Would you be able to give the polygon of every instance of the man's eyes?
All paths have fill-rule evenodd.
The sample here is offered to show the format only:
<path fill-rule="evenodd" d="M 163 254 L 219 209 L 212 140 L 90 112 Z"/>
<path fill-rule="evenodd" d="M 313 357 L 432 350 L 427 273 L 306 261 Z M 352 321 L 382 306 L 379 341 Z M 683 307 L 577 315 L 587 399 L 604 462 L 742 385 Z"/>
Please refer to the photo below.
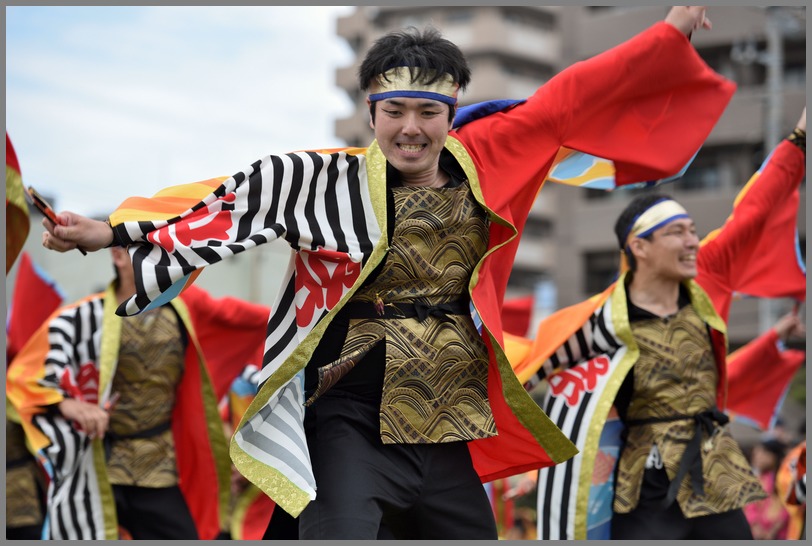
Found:
<path fill-rule="evenodd" d="M 422 111 L 420 114 L 425 117 L 433 117 L 438 115 L 442 112 L 436 111 Z M 384 113 L 391 116 L 398 116 L 403 114 L 403 112 L 396 110 L 391 110 L 383 109 Z"/>
<path fill-rule="evenodd" d="M 693 230 L 677 230 L 665 232 L 665 235 L 667 235 L 684 236 L 686 234 L 696 235 L 696 230 L 691 229 Z"/>

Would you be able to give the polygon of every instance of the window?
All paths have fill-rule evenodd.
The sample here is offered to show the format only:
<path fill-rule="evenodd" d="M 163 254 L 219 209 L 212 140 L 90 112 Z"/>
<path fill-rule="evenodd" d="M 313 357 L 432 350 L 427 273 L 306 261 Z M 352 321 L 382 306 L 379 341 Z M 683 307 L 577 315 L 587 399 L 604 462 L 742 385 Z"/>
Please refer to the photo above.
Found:
<path fill-rule="evenodd" d="M 400 25 L 405 28 L 413 26 L 419 29 L 429 23 L 426 16 L 409 15 L 402 18 Z"/>
<path fill-rule="evenodd" d="M 594 189 L 587 188 L 585 196 L 587 200 L 614 199 L 624 201 L 629 201 L 638 195 L 652 192 L 651 188 L 640 186 L 635 186 L 633 185 L 628 187 L 621 187 L 611 191 Z M 664 188 L 668 188 L 667 184 Z"/>
<path fill-rule="evenodd" d="M 549 274 L 543 271 L 526 269 L 517 266 L 513 266 L 508 282 L 508 286 L 513 289 L 528 292 L 534 291 L 538 283 L 550 278 Z"/>
<path fill-rule="evenodd" d="M 585 281 L 585 290 L 587 294 L 592 295 L 603 291 L 617 278 L 619 269 L 619 250 L 606 250 L 604 251 L 591 251 L 584 254 L 583 261 L 586 274 Z"/>
<path fill-rule="evenodd" d="M 506 58 L 500 70 L 507 76 L 514 77 L 527 78 L 537 80 L 541 83 L 548 81 L 554 75 L 554 71 L 551 67 L 533 64 L 514 62 Z"/>
<path fill-rule="evenodd" d="M 506 22 L 514 25 L 527 27 L 539 30 L 546 30 L 550 31 L 556 29 L 556 18 L 554 14 L 529 7 L 525 8 L 514 6 L 506 6 L 503 10 L 503 17 Z"/>
<path fill-rule="evenodd" d="M 464 9 L 454 9 L 448 12 L 445 16 L 445 21 L 450 24 L 456 24 L 469 23 L 473 18 L 473 14 L 471 11 Z"/>
<path fill-rule="evenodd" d="M 600 190 L 588 188 L 586 190 L 586 196 L 585 194 L 587 200 L 594 200 L 607 199 L 611 197 L 612 193 L 608 191 L 604 190 Z"/>
<path fill-rule="evenodd" d="M 717 189 L 721 187 L 721 180 L 719 168 L 715 165 L 692 165 L 678 182 L 680 190 L 689 191 Z"/>
<path fill-rule="evenodd" d="M 357 54 L 361 51 L 364 44 L 364 40 L 360 34 L 355 35 L 347 38 L 348 45 L 349 45 L 353 52 Z"/>
<path fill-rule="evenodd" d="M 548 238 L 554 236 L 554 227 L 553 222 L 549 219 L 531 215 L 527 219 L 524 231 L 524 233 L 535 238 Z"/>

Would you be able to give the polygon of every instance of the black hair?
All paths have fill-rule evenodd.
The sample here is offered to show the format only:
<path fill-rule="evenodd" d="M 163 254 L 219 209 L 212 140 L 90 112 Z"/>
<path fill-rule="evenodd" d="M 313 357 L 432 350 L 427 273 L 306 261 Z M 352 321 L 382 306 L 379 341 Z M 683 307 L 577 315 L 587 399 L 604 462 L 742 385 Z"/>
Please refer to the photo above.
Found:
<path fill-rule="evenodd" d="M 639 195 L 630 202 L 617 218 L 614 228 L 620 249 L 625 253 L 629 267 L 633 273 L 636 269 L 636 262 L 633 255 L 626 245 L 629 233 L 640 215 L 656 203 L 660 201 L 673 199 L 665 194 L 658 193 Z M 651 235 L 643 238 L 650 239 Z"/>
<path fill-rule="evenodd" d="M 358 70 L 358 80 L 360 91 L 367 91 L 377 78 L 382 76 L 386 71 L 396 67 L 408 67 L 413 82 L 418 81 L 427 84 L 433 83 L 448 74 L 463 91 L 470 82 L 471 72 L 463 53 L 455 44 L 444 38 L 438 30 L 432 27 L 428 27 L 421 31 L 413 26 L 402 30 L 391 32 L 376 40 L 367 53 Z M 449 122 L 453 119 L 456 108 L 450 105 Z M 370 114 L 374 123 L 374 103 L 370 107 Z"/>
<path fill-rule="evenodd" d="M 787 447 L 786 444 L 777 438 L 771 437 L 761 440 L 760 444 L 763 449 L 773 454 L 776 458 L 779 464 L 784 457 L 785 456 Z"/>

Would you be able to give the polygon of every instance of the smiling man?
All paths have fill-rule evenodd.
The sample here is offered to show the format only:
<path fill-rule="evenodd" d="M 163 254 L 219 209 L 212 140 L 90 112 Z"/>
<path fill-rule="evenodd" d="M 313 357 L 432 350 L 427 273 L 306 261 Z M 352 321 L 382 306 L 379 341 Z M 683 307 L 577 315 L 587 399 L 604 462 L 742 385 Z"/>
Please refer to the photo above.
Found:
<path fill-rule="evenodd" d="M 727 386 L 724 358 L 727 349 L 724 325 L 729 301 L 717 295 L 734 289 L 736 276 L 759 259 L 751 241 L 763 236 L 768 216 L 795 193 L 804 175 L 806 115 L 805 108 L 792 134 L 773 151 L 738 201 L 736 212 L 716 234 L 701 246 L 693 220 L 682 206 L 665 195 L 643 195 L 632 201 L 618 218 L 614 229 L 630 270 L 624 280 L 630 330 L 640 354 L 619 390 L 614 404 L 627 429 L 624 448 L 619 458 L 612 525 L 612 539 L 748 539 L 753 537 L 741 507 L 765 495 L 748 462 L 726 427 L 725 405 Z"/>
<path fill-rule="evenodd" d="M 563 71 L 522 103 L 452 129 L 459 93 L 469 83 L 470 71 L 461 50 L 432 29 L 389 33 L 373 44 L 359 69 L 359 87 L 367 92 L 375 141 L 366 149 L 325 150 L 266 156 L 231 177 L 171 189 L 150 200 L 127 200 L 105 224 L 64 211 L 57 225 L 46 223 L 43 245 L 61 251 L 117 244 L 131 247 L 139 294 L 118 308 L 121 314 L 136 314 L 172 297 L 204 267 L 273 239 L 283 238 L 294 250 L 269 323 L 259 392 L 232 437 L 231 456 L 238 469 L 277 503 L 267 538 L 292 515 L 300 520 L 287 528 L 305 539 L 497 539 L 494 517 L 481 482 L 554 465 L 574 456 L 575 448 L 523 389 L 504 354 L 500 309 L 513 261 L 530 208 L 563 147 L 611 161 L 617 185 L 646 182 L 672 176 L 688 163 L 723 112 L 735 87 L 703 63 L 686 36 L 710 25 L 701 6 L 672 8 L 665 20 L 618 47 Z"/>
<path fill-rule="evenodd" d="M 678 539 L 752 539 L 751 533 L 741 507 L 764 496 L 746 458 L 724 425 L 728 422 L 719 393 L 724 391 L 725 334 L 702 288 L 692 280 L 699 274 L 697 258 L 701 243 L 693 221 L 683 207 L 669 197 L 655 194 L 638 197 L 627 206 L 616 222 L 615 231 L 630 269 L 624 280 L 629 327 L 639 354 L 620 388 L 614 405 L 627 428 L 623 450 L 619 459 L 611 535 L 613 539 L 673 538 Z M 703 263 L 704 268 L 717 273 L 731 269 L 722 265 L 717 248 L 706 251 L 712 258 Z M 724 237 L 734 251 L 733 228 Z M 793 156 L 795 170 L 800 162 Z"/>
<path fill-rule="evenodd" d="M 797 292 L 798 275 L 792 271 L 796 240 L 785 226 L 795 227 L 799 186 L 805 175 L 805 108 L 793 132 L 773 150 L 736 199 L 734 211 L 723 225 L 700 242 L 692 219 L 684 207 L 664 194 L 645 194 L 633 199 L 616 220 L 615 230 L 623 261 L 621 277 L 601 294 L 559 311 L 541 323 L 532 352 L 514 365 L 528 388 L 545 378 L 549 387 L 541 406 L 582 451 L 560 470 L 556 467 L 541 470 L 538 487 L 539 539 L 748 539 L 753 537 L 741 507 L 766 495 L 748 461 L 726 427 L 729 395 L 756 397 L 751 383 L 742 382 L 743 368 L 728 369 L 726 323 L 733 292 L 779 298 L 781 287 Z M 766 382 L 767 371 L 747 369 Z M 784 269 L 781 280 L 774 277 L 779 262 Z M 769 395 L 759 399 L 769 406 Z"/>

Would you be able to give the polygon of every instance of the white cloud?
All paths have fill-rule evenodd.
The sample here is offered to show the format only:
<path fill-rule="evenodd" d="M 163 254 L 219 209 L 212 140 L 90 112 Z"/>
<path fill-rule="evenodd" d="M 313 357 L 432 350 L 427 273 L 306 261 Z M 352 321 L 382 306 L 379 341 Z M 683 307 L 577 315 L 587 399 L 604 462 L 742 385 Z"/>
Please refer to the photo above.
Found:
<path fill-rule="evenodd" d="M 106 213 L 127 196 L 151 194 L 166 185 L 233 173 L 266 154 L 311 147 L 339 146 L 343 143 L 333 136 L 333 120 L 351 113 L 351 103 L 334 84 L 335 69 L 353 61 L 348 47 L 335 34 L 335 13 L 349 13 L 350 7 L 242 7 L 60 8 L 37 8 L 37 18 L 18 6 L 7 11 L 7 63 L 7 129 L 19 157 L 24 182 L 55 198 L 57 208 L 88 214 Z M 44 24 L 48 9 L 59 18 L 58 24 Z"/>

